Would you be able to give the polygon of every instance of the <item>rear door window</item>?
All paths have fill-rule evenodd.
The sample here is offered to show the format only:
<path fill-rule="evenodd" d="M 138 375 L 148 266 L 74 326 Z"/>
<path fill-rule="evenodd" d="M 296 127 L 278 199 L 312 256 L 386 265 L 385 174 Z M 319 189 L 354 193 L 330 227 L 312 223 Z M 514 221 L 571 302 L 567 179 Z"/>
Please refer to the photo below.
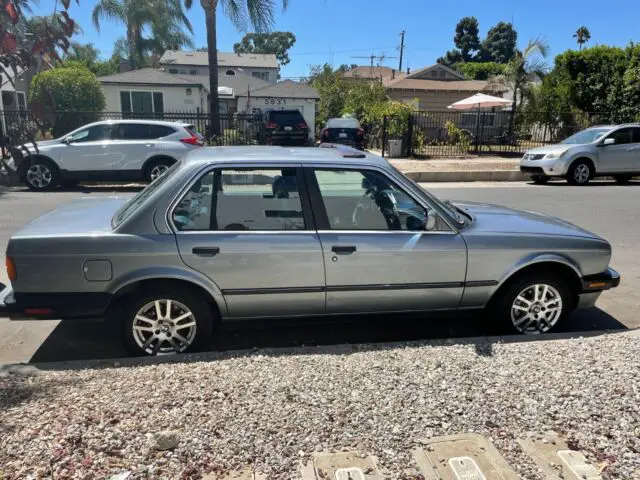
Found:
<path fill-rule="evenodd" d="M 123 140 L 141 140 L 153 138 L 150 131 L 150 125 L 146 124 L 129 123 L 119 124 L 117 138 Z"/>

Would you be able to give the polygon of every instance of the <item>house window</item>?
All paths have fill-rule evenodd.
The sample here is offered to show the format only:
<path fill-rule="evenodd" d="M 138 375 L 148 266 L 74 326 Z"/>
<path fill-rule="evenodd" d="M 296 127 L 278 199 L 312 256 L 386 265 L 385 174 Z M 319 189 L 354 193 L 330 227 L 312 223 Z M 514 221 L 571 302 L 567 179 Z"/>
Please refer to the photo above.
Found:
<path fill-rule="evenodd" d="M 199 72 L 195 69 L 193 69 L 189 71 L 190 75 L 197 75 L 198 73 Z"/>
<path fill-rule="evenodd" d="M 139 91 L 120 91 L 121 108 L 122 114 L 159 114 L 164 113 L 164 101 L 162 92 Z"/>
<path fill-rule="evenodd" d="M 170 74 L 176 74 L 178 73 L 178 69 L 172 68 L 170 68 L 169 71 Z"/>
<path fill-rule="evenodd" d="M 252 76 L 255 78 L 258 78 L 265 81 L 269 81 L 269 73 L 267 72 L 252 72 Z"/>
<path fill-rule="evenodd" d="M 227 70 L 225 73 L 225 75 L 230 76 L 234 76 L 236 75 L 235 71 L 231 70 Z"/>
<path fill-rule="evenodd" d="M 17 93 L 16 91 L 17 98 L 17 102 L 18 110 L 23 111 L 27 110 L 26 109 L 26 96 L 24 92 L 22 92 L 18 91 Z"/>
<path fill-rule="evenodd" d="M 182 69 L 178 71 L 180 72 L 178 73 L 183 74 L 187 74 L 187 70 Z"/>

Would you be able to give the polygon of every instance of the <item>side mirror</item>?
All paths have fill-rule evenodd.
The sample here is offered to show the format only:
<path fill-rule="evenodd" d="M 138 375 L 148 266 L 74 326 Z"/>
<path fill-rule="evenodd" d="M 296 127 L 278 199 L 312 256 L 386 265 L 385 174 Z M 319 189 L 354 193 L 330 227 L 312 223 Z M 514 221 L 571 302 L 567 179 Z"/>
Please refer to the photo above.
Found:
<path fill-rule="evenodd" d="M 610 145 L 612 145 L 616 143 L 615 140 L 615 138 L 605 138 L 601 145 L 605 146 Z"/>
<path fill-rule="evenodd" d="M 64 143 L 68 145 L 68 144 L 72 143 L 73 139 L 73 137 L 69 136 L 68 136 L 63 139 L 63 141 Z"/>

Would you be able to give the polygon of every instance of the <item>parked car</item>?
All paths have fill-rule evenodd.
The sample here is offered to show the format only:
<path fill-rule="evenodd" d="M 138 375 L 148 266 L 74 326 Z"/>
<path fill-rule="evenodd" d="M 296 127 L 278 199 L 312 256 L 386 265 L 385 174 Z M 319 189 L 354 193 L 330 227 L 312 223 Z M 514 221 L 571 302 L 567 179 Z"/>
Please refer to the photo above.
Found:
<path fill-rule="evenodd" d="M 205 346 L 220 320 L 334 314 L 489 309 L 487 320 L 526 335 L 555 329 L 575 307 L 593 306 L 601 292 L 618 285 L 621 277 L 610 267 L 611 245 L 601 237 L 557 218 L 492 205 L 443 202 L 410 181 L 384 159 L 348 147 L 318 148 L 239 147 L 202 149 L 193 152 L 132 198 L 93 198 L 76 200 L 35 220 L 11 237 L 7 250 L 7 270 L 11 285 L 3 291 L 0 300 L 11 319 L 72 319 L 101 317 L 119 324 L 126 346 L 136 355 L 191 351 Z"/>
<path fill-rule="evenodd" d="M 520 166 L 521 172 L 531 174 L 534 183 L 545 183 L 550 179 L 556 177 L 566 178 L 569 183 L 575 185 L 586 185 L 593 177 L 613 176 L 618 183 L 627 183 L 633 176 L 640 175 L 640 124 L 599 126 L 590 128 L 577 133 L 558 144 L 533 149 L 526 152 L 521 160 Z"/>
<path fill-rule="evenodd" d="M 263 143 L 270 145 L 307 145 L 309 142 L 309 128 L 303 116 L 300 111 L 296 109 L 286 110 L 280 110 L 268 109 L 263 112 L 264 132 L 264 136 Z"/>
<path fill-rule="evenodd" d="M 325 127 L 321 133 L 321 143 L 325 143 L 342 144 L 352 146 L 360 150 L 364 150 L 364 131 L 356 118 L 333 118 L 328 120 Z"/>
<path fill-rule="evenodd" d="M 102 121 L 83 126 L 58 139 L 43 141 L 27 145 L 28 153 L 20 164 L 10 163 L 10 167 L 18 170 L 22 180 L 31 189 L 37 191 L 51 190 L 59 185 L 75 184 L 81 181 L 152 181 L 193 149 L 204 145 L 204 138 L 192 125 L 178 122 L 124 120 L 120 121 Z"/>

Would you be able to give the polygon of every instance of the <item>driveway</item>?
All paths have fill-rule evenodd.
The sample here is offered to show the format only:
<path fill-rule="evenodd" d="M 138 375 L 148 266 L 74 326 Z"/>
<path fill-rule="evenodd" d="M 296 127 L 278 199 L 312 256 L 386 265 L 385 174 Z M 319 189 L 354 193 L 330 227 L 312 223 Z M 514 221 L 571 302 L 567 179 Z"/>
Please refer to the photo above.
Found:
<path fill-rule="evenodd" d="M 640 211 L 635 207 L 640 190 L 640 183 L 624 186 L 601 182 L 588 187 L 569 187 L 564 184 L 541 186 L 517 183 L 447 184 L 423 184 L 425 188 L 444 199 L 467 200 L 500 204 L 559 216 L 601 235 L 612 243 L 614 252 L 612 265 L 622 273 L 622 285 L 618 288 L 602 295 L 597 308 L 576 312 L 564 326 L 564 330 L 581 336 L 595 330 L 638 327 L 640 321 L 635 313 L 640 307 L 640 300 L 633 293 L 640 285 L 640 259 L 636 253 L 640 244 Z M 388 316 L 351 317 L 331 320 L 315 319 L 280 322 L 243 322 L 225 329 L 211 347 L 218 350 L 351 343 L 404 341 L 431 338 L 468 337 L 486 334 L 487 319 L 477 316 L 441 315 L 436 318 L 412 315 L 393 318 L 394 329 L 389 328 L 390 320 Z M 127 356 L 119 342 L 117 329 L 101 323 L 79 322 L 60 323 L 55 321 L 27 322 L 13 322 L 0 317 L 0 362 L 57 361 L 97 358 L 111 358 Z M 130 195 L 135 189 L 115 189 L 102 187 L 38 194 L 23 190 L 0 191 L 0 250 L 4 251 L 10 235 L 27 222 L 45 212 L 78 196 Z M 6 283 L 6 274 L 2 268 L 0 281 Z"/>

